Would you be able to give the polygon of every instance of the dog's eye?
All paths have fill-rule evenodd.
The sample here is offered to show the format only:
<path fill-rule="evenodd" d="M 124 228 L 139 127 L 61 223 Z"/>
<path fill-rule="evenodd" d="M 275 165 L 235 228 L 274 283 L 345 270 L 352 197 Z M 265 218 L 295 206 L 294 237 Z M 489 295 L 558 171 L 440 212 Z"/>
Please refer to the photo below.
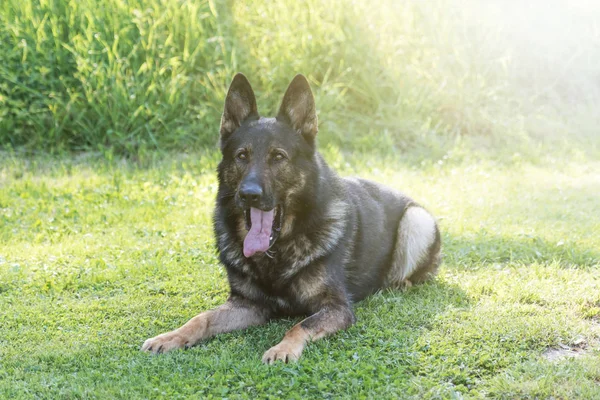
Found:
<path fill-rule="evenodd" d="M 239 151 L 236 155 L 236 157 L 238 160 L 245 161 L 248 159 L 248 153 L 245 151 Z"/>
<path fill-rule="evenodd" d="M 286 155 L 282 152 L 275 152 L 272 158 L 275 161 L 281 161 L 285 159 L 286 157 Z"/>

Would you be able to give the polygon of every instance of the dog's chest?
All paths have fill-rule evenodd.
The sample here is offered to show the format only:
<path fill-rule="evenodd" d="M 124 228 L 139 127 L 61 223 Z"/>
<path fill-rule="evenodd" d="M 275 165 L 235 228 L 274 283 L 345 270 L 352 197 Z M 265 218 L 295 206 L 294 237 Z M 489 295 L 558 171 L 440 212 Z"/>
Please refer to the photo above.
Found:
<path fill-rule="evenodd" d="M 231 282 L 235 287 L 237 291 L 242 293 L 246 297 L 258 303 L 266 305 L 276 313 L 287 315 L 296 315 L 305 314 L 313 308 L 313 294 L 321 291 L 323 284 L 320 271 L 316 273 L 307 274 L 305 269 L 290 275 L 290 269 L 286 267 L 287 263 L 275 256 L 272 258 L 261 256 L 248 261 L 244 266 L 245 273 L 239 275 Z"/>
<path fill-rule="evenodd" d="M 242 254 L 242 246 L 241 242 L 222 241 L 220 246 L 221 254 L 221 260 L 230 272 L 230 283 L 234 291 L 257 303 L 266 306 L 278 314 L 289 315 L 299 315 L 308 313 L 318 302 L 318 298 L 326 289 L 324 284 L 326 273 L 324 264 L 316 261 L 322 257 L 323 248 L 315 244 L 313 239 L 301 234 L 290 237 L 279 238 L 269 251 L 269 255 L 262 253 L 247 259 Z"/>

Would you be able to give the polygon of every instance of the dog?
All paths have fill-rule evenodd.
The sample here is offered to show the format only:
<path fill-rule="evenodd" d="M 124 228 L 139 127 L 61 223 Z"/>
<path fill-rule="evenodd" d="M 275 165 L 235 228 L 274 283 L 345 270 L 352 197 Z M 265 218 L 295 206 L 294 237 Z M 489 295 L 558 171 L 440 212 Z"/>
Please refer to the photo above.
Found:
<path fill-rule="evenodd" d="M 356 178 L 340 178 L 327 164 L 316 148 L 318 125 L 314 98 L 307 79 L 302 75 L 297 75 L 286 90 L 276 118 L 259 117 L 254 91 L 245 76 L 237 73 L 229 87 L 222 116 L 219 141 L 222 158 L 217 169 L 219 183 L 214 216 L 214 230 L 220 260 L 226 269 L 230 290 L 229 298 L 223 305 L 198 315 L 176 330 L 146 340 L 140 350 L 155 353 L 162 353 L 181 348 L 186 348 L 215 335 L 267 323 L 270 319 L 286 316 L 306 317 L 286 333 L 282 341 L 265 352 L 262 361 L 266 363 L 298 361 L 307 343 L 350 327 L 356 321 L 352 304 L 381 289 L 407 287 L 424 281 L 435 275 L 441 261 L 441 239 L 436 219 L 408 196 L 375 182 Z"/>

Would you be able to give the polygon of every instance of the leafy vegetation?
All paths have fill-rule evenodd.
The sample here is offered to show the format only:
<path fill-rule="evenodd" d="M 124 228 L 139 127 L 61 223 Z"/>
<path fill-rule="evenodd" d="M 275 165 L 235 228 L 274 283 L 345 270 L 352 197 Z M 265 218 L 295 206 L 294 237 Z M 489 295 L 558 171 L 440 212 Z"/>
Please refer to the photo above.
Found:
<path fill-rule="evenodd" d="M 0 6 L 0 145 L 34 151 L 88 150 L 135 155 L 151 150 L 190 150 L 213 145 L 226 88 L 235 71 L 245 72 L 257 90 L 262 114 L 273 114 L 289 80 L 300 71 L 308 76 L 316 92 L 323 140 L 346 148 L 389 152 L 409 149 L 439 156 L 456 145 L 481 149 L 520 146 L 519 152 L 536 156 L 551 146 L 560 148 L 569 141 L 569 151 L 597 152 L 598 101 L 597 66 L 600 60 L 596 22 L 600 7 L 592 2 L 565 2 L 516 4 L 444 1 L 438 0 L 425 2 L 318 0 L 266 2 L 250 0 L 237 1 L 147 0 L 4 0 Z"/>

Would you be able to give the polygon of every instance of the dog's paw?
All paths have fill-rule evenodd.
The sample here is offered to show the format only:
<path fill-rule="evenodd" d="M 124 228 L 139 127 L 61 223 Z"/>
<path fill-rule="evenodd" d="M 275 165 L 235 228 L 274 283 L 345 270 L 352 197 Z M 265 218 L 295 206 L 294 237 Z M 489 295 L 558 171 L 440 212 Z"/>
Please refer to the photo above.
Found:
<path fill-rule="evenodd" d="M 148 352 L 156 354 L 161 353 L 165 353 L 177 349 L 190 347 L 188 341 L 180 334 L 176 331 L 172 331 L 167 333 L 156 336 L 145 341 L 141 348 L 141 351 Z"/>
<path fill-rule="evenodd" d="M 275 346 L 274 346 L 264 353 L 262 360 L 263 363 L 268 364 L 272 364 L 277 361 L 282 361 L 286 363 L 296 362 L 300 357 L 303 349 L 303 345 L 296 345 L 292 343 L 282 342 Z"/>

